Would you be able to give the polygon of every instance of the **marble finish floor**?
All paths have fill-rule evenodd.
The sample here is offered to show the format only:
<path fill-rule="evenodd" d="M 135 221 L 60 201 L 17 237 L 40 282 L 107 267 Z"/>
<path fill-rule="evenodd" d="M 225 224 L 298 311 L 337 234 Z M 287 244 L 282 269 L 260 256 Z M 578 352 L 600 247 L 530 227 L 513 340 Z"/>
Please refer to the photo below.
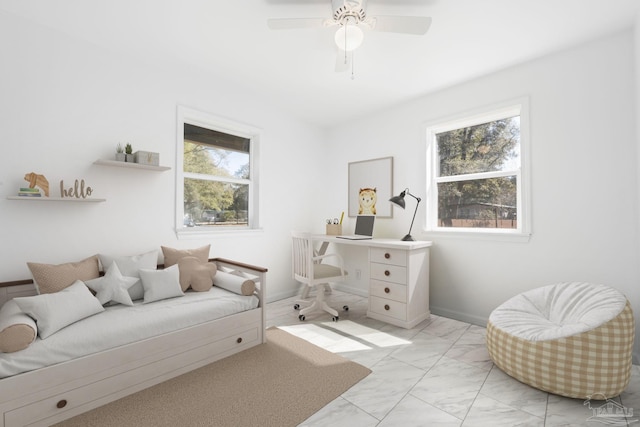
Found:
<path fill-rule="evenodd" d="M 532 388 L 506 375 L 491 363 L 485 344 L 485 328 L 435 315 L 411 329 L 403 329 L 366 317 L 367 299 L 335 290 L 327 297 L 330 307 L 349 306 L 349 311 L 340 311 L 340 320 L 332 323 L 330 315 L 320 313 L 307 315 L 304 322 L 299 321 L 293 306 L 297 296 L 267 304 L 267 325 L 278 327 L 332 352 L 339 354 L 371 369 L 372 373 L 305 421 L 300 426 L 334 427 L 441 426 L 565 426 L 640 425 L 636 412 L 640 412 L 640 366 L 634 366 L 631 381 L 627 389 L 608 404 L 633 410 L 634 417 L 615 419 L 596 414 L 595 409 L 603 405 L 603 401 L 586 402 L 554 395 Z"/>

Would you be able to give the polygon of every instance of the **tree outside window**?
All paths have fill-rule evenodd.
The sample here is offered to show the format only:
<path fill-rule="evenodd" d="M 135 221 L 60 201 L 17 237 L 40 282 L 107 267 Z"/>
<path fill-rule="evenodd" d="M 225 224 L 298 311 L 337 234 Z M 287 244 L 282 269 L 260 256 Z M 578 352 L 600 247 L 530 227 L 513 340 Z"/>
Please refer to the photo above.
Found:
<path fill-rule="evenodd" d="M 504 111 L 491 113 L 464 120 L 458 120 L 431 127 L 427 132 L 430 145 L 430 170 L 428 186 L 428 228 L 432 230 L 490 230 L 504 232 L 522 232 L 523 205 L 521 123 L 520 108 L 511 108 Z"/>
<path fill-rule="evenodd" d="M 185 225 L 203 227 L 248 226 L 250 173 L 250 139 L 184 123 L 184 137 L 183 156 Z"/>
<path fill-rule="evenodd" d="M 179 105 L 177 109 L 176 144 L 176 155 L 177 161 L 176 182 L 175 225 L 178 238 L 191 238 L 195 236 L 237 232 L 246 233 L 261 232 L 259 206 L 259 151 L 260 129 L 244 124 Z"/>

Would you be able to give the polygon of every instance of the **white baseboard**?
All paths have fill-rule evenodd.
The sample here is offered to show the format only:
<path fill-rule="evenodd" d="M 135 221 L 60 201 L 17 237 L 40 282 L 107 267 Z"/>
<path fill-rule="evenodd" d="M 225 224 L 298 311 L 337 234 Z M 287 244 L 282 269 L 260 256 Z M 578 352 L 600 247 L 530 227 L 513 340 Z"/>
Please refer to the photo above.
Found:
<path fill-rule="evenodd" d="M 289 290 L 275 294 L 269 295 L 266 299 L 266 303 L 269 303 L 292 297 L 301 295 L 302 289 L 302 284 Z M 343 284 L 332 284 L 332 289 L 356 295 L 363 297 L 368 298 L 368 292 L 360 289 Z"/>
<path fill-rule="evenodd" d="M 459 312 L 457 311 L 439 307 L 430 306 L 430 310 L 432 314 L 439 316 L 445 317 L 479 326 L 486 327 L 488 319 L 484 317 L 471 315 L 467 313 Z"/>
<path fill-rule="evenodd" d="M 267 295 L 269 296 L 265 299 L 267 304 L 273 302 L 288 298 L 295 296 L 300 295 L 301 291 L 301 288 L 296 287 L 296 288 L 275 294 Z"/>
<path fill-rule="evenodd" d="M 343 284 L 332 284 L 332 288 L 336 290 L 368 298 L 369 295 L 367 290 L 363 290 L 358 288 L 353 287 Z"/>

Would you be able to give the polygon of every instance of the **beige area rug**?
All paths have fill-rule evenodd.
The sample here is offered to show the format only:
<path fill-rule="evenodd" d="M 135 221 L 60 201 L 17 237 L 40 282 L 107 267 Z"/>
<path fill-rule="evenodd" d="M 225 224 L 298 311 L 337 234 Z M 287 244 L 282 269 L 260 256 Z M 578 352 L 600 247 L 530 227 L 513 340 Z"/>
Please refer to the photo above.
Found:
<path fill-rule="evenodd" d="M 55 425 L 67 427 L 112 426 L 116 427 L 131 426 L 141 427 L 152 426 L 213 426 L 217 427 L 268 426 L 284 427 L 297 425 L 347 390 L 370 373 L 369 369 L 345 358 L 327 351 L 277 328 L 268 328 L 267 332 L 267 343 L 257 346 L 75 417 Z"/>

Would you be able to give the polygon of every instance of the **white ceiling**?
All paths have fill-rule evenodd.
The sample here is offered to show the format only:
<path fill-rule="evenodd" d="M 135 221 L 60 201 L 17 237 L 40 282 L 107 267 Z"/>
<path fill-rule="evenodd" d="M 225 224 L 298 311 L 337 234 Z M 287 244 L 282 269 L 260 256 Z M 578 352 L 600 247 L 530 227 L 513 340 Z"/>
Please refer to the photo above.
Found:
<path fill-rule="evenodd" d="M 81 38 L 95 44 L 155 63 L 167 61 L 205 70 L 214 78 L 228 79 L 239 83 L 256 96 L 265 97 L 303 119 L 321 126 L 332 126 L 413 98 L 519 63 L 632 27 L 640 8 L 640 0 L 368 0 L 368 16 L 383 15 L 431 16 L 433 20 L 430 30 L 425 36 L 365 32 L 365 41 L 355 54 L 355 78 L 351 79 L 351 72 L 339 73 L 334 72 L 336 49 L 332 39 L 336 28 L 274 31 L 267 29 L 266 20 L 272 18 L 331 17 L 331 0 L 17 0 L 0 0 L 0 9 Z"/>

